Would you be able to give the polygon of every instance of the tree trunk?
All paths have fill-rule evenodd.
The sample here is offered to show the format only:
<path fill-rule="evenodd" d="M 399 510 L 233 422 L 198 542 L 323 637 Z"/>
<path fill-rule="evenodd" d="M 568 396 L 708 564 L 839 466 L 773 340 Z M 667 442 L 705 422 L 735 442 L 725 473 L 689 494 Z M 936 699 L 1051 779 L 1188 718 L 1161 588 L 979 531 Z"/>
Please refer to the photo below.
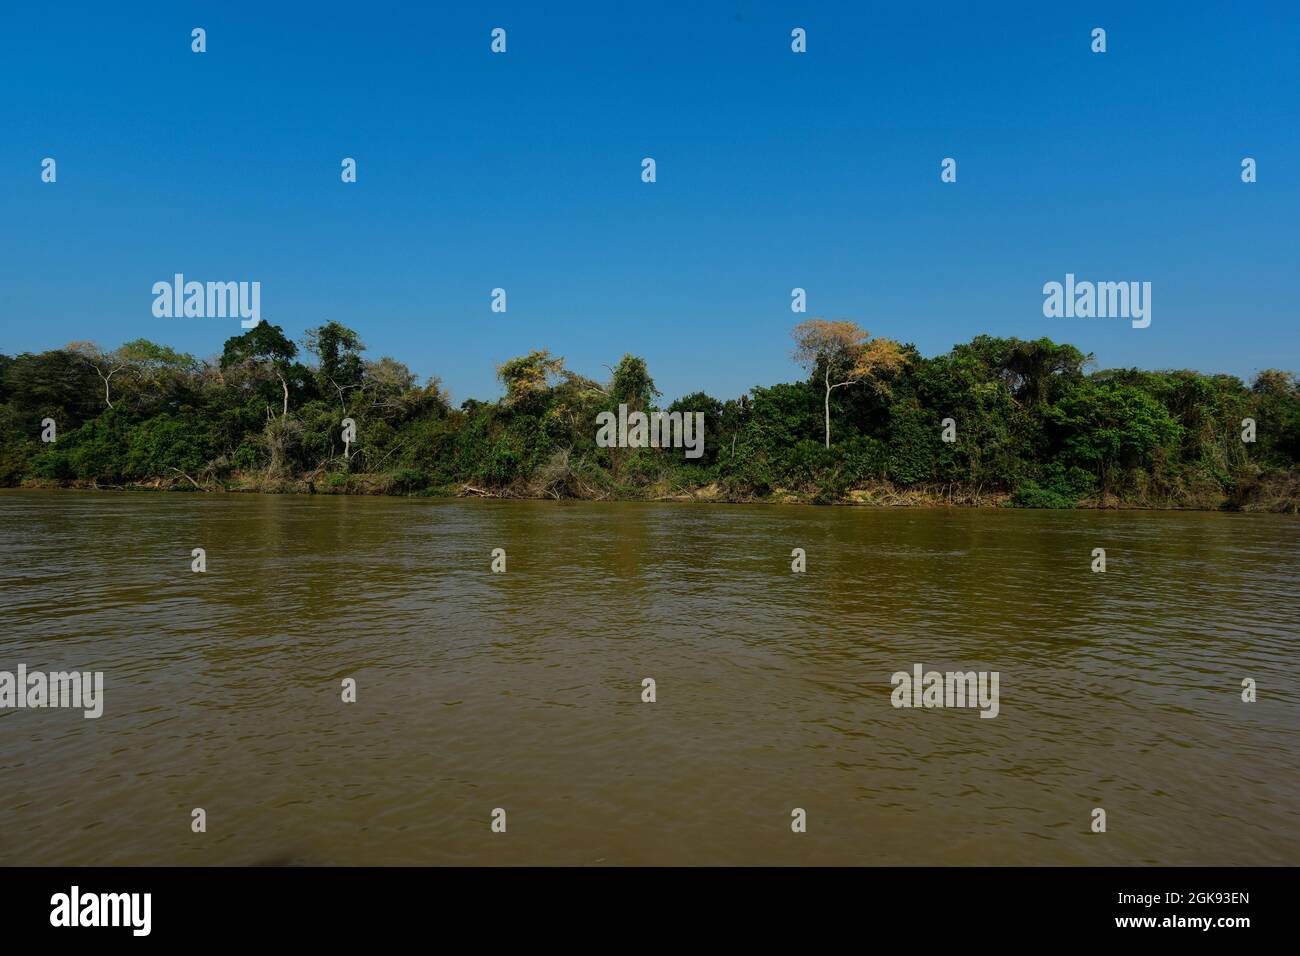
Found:
<path fill-rule="evenodd" d="M 825 391 L 825 446 L 828 450 L 830 446 L 830 421 L 829 400 L 832 386 L 829 381 L 829 369 L 826 374 L 825 382 L 826 386 Z"/>
<path fill-rule="evenodd" d="M 281 382 L 283 391 L 283 398 L 282 417 L 287 417 L 287 409 L 289 396 L 289 392 L 287 387 L 287 383 L 284 377 L 277 371 L 276 373 Z"/>

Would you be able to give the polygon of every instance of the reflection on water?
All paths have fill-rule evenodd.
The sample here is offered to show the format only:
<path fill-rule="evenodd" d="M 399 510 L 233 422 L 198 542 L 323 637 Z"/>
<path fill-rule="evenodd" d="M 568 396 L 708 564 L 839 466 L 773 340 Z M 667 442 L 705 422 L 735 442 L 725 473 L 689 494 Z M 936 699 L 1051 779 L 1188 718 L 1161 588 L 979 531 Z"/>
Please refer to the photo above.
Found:
<path fill-rule="evenodd" d="M 97 722 L 70 710 L 0 710 L 0 863 L 601 864 L 1283 864 L 1300 858 L 1300 696 L 1295 685 L 1300 623 L 1300 524 L 1294 517 L 1214 514 L 922 510 L 7 491 L 0 495 L 0 669 L 104 670 L 106 711 Z M 972 710 L 894 710 L 889 676 L 918 662 L 928 668 L 1000 671 L 1000 715 L 989 721 Z M 508 834 L 489 832 L 492 808 L 508 810 Z M 790 833 L 791 808 L 808 810 L 808 833 Z M 359 703 L 340 702 L 342 678 L 357 678 Z M 491 550 L 507 549 L 508 573 L 489 573 Z M 1092 548 L 1107 549 L 1108 573 L 1090 573 Z M 790 573 L 792 548 L 807 549 L 807 574 Z M 1088 831 L 1095 806 L 1107 809 L 1109 832 Z M 191 808 L 207 810 L 208 833 L 190 832 Z M 208 573 L 190 572 L 192 548 L 206 548 Z M 1258 681 L 1259 703 L 1241 702 L 1242 678 Z M 642 678 L 657 680 L 657 703 L 641 703 Z"/>

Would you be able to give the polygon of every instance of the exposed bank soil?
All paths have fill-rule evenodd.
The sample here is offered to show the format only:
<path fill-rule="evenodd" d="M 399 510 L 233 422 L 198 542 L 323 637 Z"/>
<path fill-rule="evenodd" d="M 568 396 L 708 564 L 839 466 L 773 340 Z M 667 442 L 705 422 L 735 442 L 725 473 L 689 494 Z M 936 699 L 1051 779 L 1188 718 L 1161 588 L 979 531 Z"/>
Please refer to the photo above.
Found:
<path fill-rule="evenodd" d="M 1013 497 L 1010 492 L 958 484 L 898 486 L 888 482 L 877 482 L 833 496 L 825 491 L 775 489 L 764 495 L 740 493 L 718 483 L 686 488 L 663 482 L 638 488 L 598 489 L 590 487 L 566 488 L 563 494 L 523 482 L 501 487 L 485 487 L 469 484 L 450 485 L 413 491 L 400 487 L 391 475 L 339 474 L 301 478 L 272 478 L 260 473 L 236 473 L 227 479 L 199 481 L 185 474 L 117 485 L 80 481 L 25 480 L 21 487 L 93 490 L 140 490 L 220 493 L 309 494 L 556 500 L 664 501 L 736 504 L 814 504 L 874 507 L 1009 507 Z M 1168 510 L 1300 513 L 1300 475 L 1284 474 L 1267 475 L 1228 494 L 1204 492 L 1176 497 L 1121 498 L 1111 494 L 1077 501 L 1076 508 L 1104 510 Z"/>

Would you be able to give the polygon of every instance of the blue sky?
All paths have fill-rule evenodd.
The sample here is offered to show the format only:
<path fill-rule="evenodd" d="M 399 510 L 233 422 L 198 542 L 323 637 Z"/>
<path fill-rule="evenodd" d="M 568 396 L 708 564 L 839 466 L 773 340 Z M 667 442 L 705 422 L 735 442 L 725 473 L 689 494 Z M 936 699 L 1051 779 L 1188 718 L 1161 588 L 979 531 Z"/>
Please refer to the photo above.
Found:
<path fill-rule="evenodd" d="M 1300 259 L 1300 4 L 906 4 L 717 2 L 630 4 L 275 4 L 219 3 L 5 5 L 0 31 L 0 352 L 38 350 L 88 338 L 110 347 L 141 335 L 205 356 L 239 331 L 237 319 L 154 318 L 150 286 L 182 271 L 190 280 L 260 280 L 263 316 L 293 336 L 332 318 L 360 331 L 372 358 L 392 353 L 422 375 L 440 375 L 457 399 L 498 395 L 494 366 L 533 348 L 547 348 L 593 378 L 627 351 L 644 356 L 667 399 L 700 388 L 722 398 L 799 375 L 790 358 L 790 289 L 807 288 L 810 317 L 847 318 L 934 355 L 980 333 L 1055 338 L 1094 352 L 1101 367 L 1191 368 L 1247 375 L 1267 366 L 1300 369 L 1297 294 Z M 1041 286 L 1070 272 L 1082 279 L 1151 281 L 1153 324 L 1139 331 L 1122 319 L 1045 319 Z M 340 182 L 341 157 L 357 158 L 358 183 Z M 508 53 L 489 52 L 491 28 L 507 29 Z M 807 29 L 808 54 L 790 52 L 790 29 Z M 1258 183 L 1240 182 L 1242 157 L 1258 160 Z M 192 27 L 207 29 L 208 53 L 190 52 Z M 1108 52 L 1090 53 L 1090 30 L 1107 29 Z M 940 160 L 957 159 L 958 182 L 940 183 Z M 40 182 L 40 160 L 57 159 L 58 183 Z M 510 311 L 491 313 L 490 291 L 505 287 Z M 657 159 L 658 182 L 640 182 L 642 157 Z"/>

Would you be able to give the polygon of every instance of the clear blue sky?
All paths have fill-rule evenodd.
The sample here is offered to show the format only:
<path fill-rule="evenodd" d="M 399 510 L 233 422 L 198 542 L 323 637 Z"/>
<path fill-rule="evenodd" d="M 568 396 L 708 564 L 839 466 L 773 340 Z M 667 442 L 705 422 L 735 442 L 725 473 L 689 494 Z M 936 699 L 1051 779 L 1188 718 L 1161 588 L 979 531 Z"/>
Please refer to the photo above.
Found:
<path fill-rule="evenodd" d="M 836 2 L 282 4 L 214 2 L 6 4 L 0 18 L 0 350 L 11 354 L 88 338 L 110 347 L 140 335 L 206 356 L 239 331 L 237 319 L 153 318 L 151 285 L 180 271 L 193 280 L 260 280 L 263 316 L 292 335 L 332 318 L 359 330 L 373 358 L 392 353 L 422 375 L 441 375 L 457 400 L 498 395 L 493 368 L 506 358 L 543 346 L 595 378 L 627 350 L 643 356 L 668 399 L 700 387 L 721 398 L 792 378 L 790 288 L 808 289 L 810 317 L 847 318 L 934 355 L 979 333 L 1056 338 L 1096 353 L 1100 366 L 1182 367 L 1247 375 L 1265 366 L 1300 368 L 1300 242 L 1300 4 L 1127 3 L 867 4 Z M 1152 281 L 1153 325 L 1138 331 L 1121 319 L 1044 319 L 1041 286 L 1069 271 L 1083 279 Z M 341 157 L 357 158 L 359 183 L 340 183 Z M 490 289 L 507 288 L 509 313 L 489 311 Z M 958 159 L 958 183 L 939 182 L 940 160 Z M 1259 183 L 1240 182 L 1242 157 L 1257 158 Z M 190 53 L 192 27 L 207 28 L 208 53 Z M 808 30 L 808 54 L 790 52 L 792 27 Z M 657 159 L 658 183 L 640 182 L 641 157 Z M 508 53 L 491 55 L 489 32 L 508 30 Z M 1090 53 L 1090 30 L 1108 30 L 1108 53 Z M 57 159 L 58 183 L 40 183 L 40 161 Z"/>

